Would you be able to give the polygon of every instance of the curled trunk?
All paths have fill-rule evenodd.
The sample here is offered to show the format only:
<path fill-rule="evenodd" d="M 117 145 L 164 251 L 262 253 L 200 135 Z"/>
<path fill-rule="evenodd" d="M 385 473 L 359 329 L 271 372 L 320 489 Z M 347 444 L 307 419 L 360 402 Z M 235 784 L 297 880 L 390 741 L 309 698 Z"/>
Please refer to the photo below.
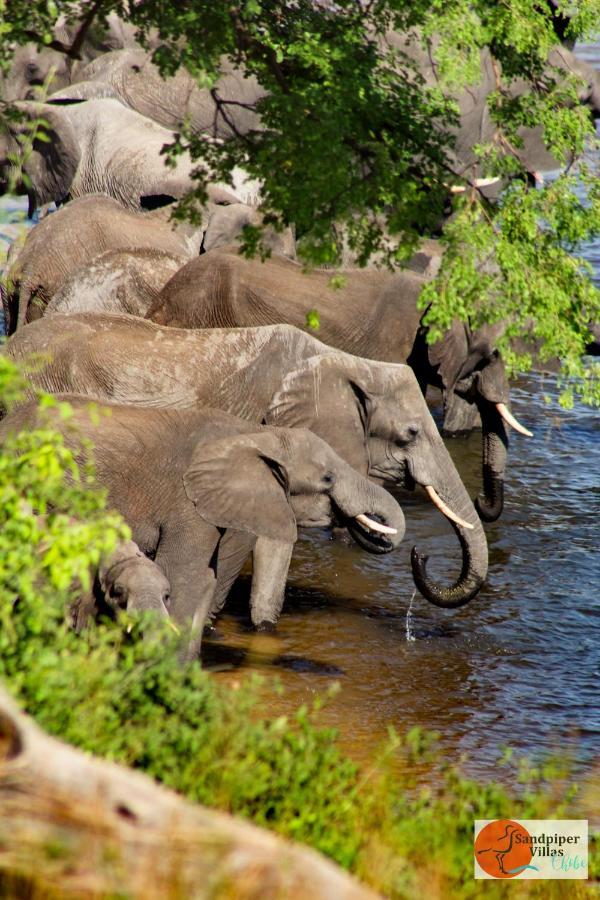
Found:
<path fill-rule="evenodd" d="M 427 575 L 426 566 L 428 557 L 413 547 L 411 555 L 411 564 L 416 587 L 427 600 L 438 607 L 450 609 L 457 608 L 469 602 L 479 591 L 487 575 L 488 553 L 486 537 L 474 506 L 440 437 L 433 459 L 433 468 L 428 471 L 421 470 L 418 459 L 411 467 L 411 475 L 417 483 L 432 486 L 440 499 L 464 525 L 454 521 L 450 522 L 459 539 L 462 556 L 461 572 L 455 582 L 448 586 L 441 585 Z"/>
<path fill-rule="evenodd" d="M 348 466 L 346 470 L 346 477 L 340 480 L 332 493 L 332 498 L 340 519 L 358 545 L 368 552 L 378 554 L 387 553 L 399 546 L 405 534 L 405 520 L 401 507 L 392 495 L 384 488 L 364 479 Z"/>

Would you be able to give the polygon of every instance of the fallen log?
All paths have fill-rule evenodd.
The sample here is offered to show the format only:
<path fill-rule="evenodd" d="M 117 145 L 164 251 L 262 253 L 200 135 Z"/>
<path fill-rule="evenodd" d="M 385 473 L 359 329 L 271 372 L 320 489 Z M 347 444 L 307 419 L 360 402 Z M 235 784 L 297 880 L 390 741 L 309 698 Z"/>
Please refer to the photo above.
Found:
<path fill-rule="evenodd" d="M 324 900 L 367 900 L 376 896 L 315 851 L 294 844 L 226 814 L 192 804 L 138 772 L 87 755 L 45 734 L 0 688 L 0 896 L 36 898 L 67 897 L 88 898 L 112 896 L 167 900 L 171 898 L 231 898 L 238 900 L 269 900 L 273 898 Z"/>

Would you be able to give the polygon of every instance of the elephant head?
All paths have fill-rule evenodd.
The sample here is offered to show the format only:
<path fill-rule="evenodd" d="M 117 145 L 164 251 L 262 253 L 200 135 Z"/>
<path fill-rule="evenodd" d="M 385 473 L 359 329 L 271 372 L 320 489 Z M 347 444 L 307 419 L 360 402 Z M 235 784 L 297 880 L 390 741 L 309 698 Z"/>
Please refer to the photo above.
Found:
<path fill-rule="evenodd" d="M 216 202 L 209 206 L 209 214 L 202 246 L 202 252 L 236 244 L 243 235 L 243 229 L 247 226 L 259 227 L 263 225 L 263 217 L 259 210 L 244 203 L 231 203 L 226 198 L 225 202 Z M 272 253 L 288 257 L 292 259 L 296 259 L 295 242 L 293 232 L 290 227 L 278 232 L 273 227 L 266 227 L 262 242 Z"/>
<path fill-rule="evenodd" d="M 70 78 L 69 61 L 63 53 L 33 43 L 29 43 L 17 48 L 14 53 L 9 71 L 2 79 L 0 85 L 0 98 L 6 102 L 22 100 L 33 100 L 38 97 L 41 88 L 46 87 L 53 91 L 58 90 L 69 84 Z"/>
<path fill-rule="evenodd" d="M 466 433 L 476 427 L 480 416 L 482 428 L 482 470 L 483 492 L 476 498 L 476 508 L 481 518 L 488 522 L 494 521 L 501 515 L 503 507 L 503 488 L 507 457 L 508 445 L 505 422 L 522 434 L 532 436 L 509 412 L 509 386 L 502 357 L 493 345 L 503 330 L 504 325 L 486 325 L 474 332 L 465 324 L 456 321 L 440 341 L 428 347 L 429 361 L 432 367 L 437 368 L 437 378 L 444 395 L 444 434 L 451 435 Z"/>
<path fill-rule="evenodd" d="M 297 526 L 322 527 L 337 523 L 348 525 L 351 533 L 360 546 L 373 553 L 386 553 L 398 546 L 404 536 L 405 524 L 401 508 L 391 495 L 356 472 L 320 438 L 306 429 L 266 428 L 258 426 L 258 431 L 198 444 L 184 478 L 185 490 L 200 516 L 215 527 L 245 532 L 257 539 L 254 548 L 254 570 L 251 600 L 252 621 L 258 628 L 273 627 L 281 608 L 292 546 L 297 537 Z"/>
<path fill-rule="evenodd" d="M 123 541 L 109 558 L 101 563 L 98 570 L 98 582 L 105 602 L 115 612 L 125 609 L 128 613 L 153 612 L 164 618 L 169 618 L 170 588 L 169 581 L 157 564 L 147 558 L 134 541 Z"/>
<path fill-rule="evenodd" d="M 413 371 L 409 366 L 368 361 L 338 352 L 313 357 L 285 378 L 282 388 L 273 397 L 265 420 L 274 424 L 308 427 L 323 438 L 358 471 L 382 482 L 411 488 L 416 483 L 422 485 L 433 502 L 450 521 L 460 540 L 463 561 L 461 574 L 453 586 L 443 587 L 428 578 L 425 567 L 426 559 L 413 548 L 412 565 L 415 582 L 422 594 L 438 607 L 451 608 L 463 605 L 475 596 L 486 577 L 488 556 L 486 538 L 473 504 L 447 451 L 429 411 Z"/>
<path fill-rule="evenodd" d="M 29 198 L 29 211 L 30 217 L 37 207 L 65 197 L 68 193 L 80 161 L 80 149 L 74 131 L 59 110 L 45 104 L 23 101 L 10 105 L 10 118 L 5 118 L 4 127 L 0 137 L 0 184 L 5 190 L 10 179 L 16 175 L 18 181 L 16 187 L 17 192 L 27 194 Z M 34 137 L 31 147 L 27 147 L 27 139 L 30 135 Z M 21 177 L 21 171 L 26 176 L 26 180 Z M 35 122 L 41 123 L 37 128 Z"/>

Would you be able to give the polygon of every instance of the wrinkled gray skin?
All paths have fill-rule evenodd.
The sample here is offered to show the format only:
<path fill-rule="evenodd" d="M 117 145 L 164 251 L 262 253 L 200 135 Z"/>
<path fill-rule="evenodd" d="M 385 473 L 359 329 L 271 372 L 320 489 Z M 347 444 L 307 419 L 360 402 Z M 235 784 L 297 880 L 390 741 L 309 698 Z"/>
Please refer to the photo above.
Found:
<path fill-rule="evenodd" d="M 46 48 L 42 48 L 32 43 L 16 48 L 9 70 L 5 75 L 0 78 L 0 98 L 8 103 L 17 100 L 33 100 L 40 94 L 40 88 L 47 83 L 50 91 L 60 90 L 68 85 L 71 79 L 70 63 L 63 53 Z M 55 71 L 50 81 L 51 70 Z"/>
<path fill-rule="evenodd" d="M 95 618 L 105 612 L 115 613 L 122 609 L 131 614 L 152 612 L 162 618 L 169 618 L 170 594 L 170 584 L 160 567 L 145 556 L 134 541 L 121 541 L 108 559 L 102 559 L 98 568 L 92 592 L 87 596 L 83 596 L 71 611 L 73 626 L 80 632 L 88 623 L 90 618 Z M 17 421 L 7 418 L 0 426 L 0 442 L 9 430 L 18 426 L 17 422 L 25 424 L 33 420 L 35 414 L 31 408 L 26 407 L 17 414 Z"/>
<path fill-rule="evenodd" d="M 156 251 L 188 259 L 203 251 L 205 244 L 218 247 L 222 241 L 229 243 L 240 235 L 245 225 L 260 222 L 261 213 L 240 203 L 228 205 L 208 203 L 205 213 L 206 223 L 198 228 L 170 221 L 171 207 L 140 213 L 124 209 L 116 200 L 100 195 L 90 195 L 70 202 L 30 230 L 23 247 L 11 255 L 8 270 L 8 289 L 0 284 L 7 334 L 11 334 L 25 323 L 41 317 L 45 308 L 56 293 L 78 271 L 107 251 L 140 250 Z M 279 233 L 266 229 L 265 241 L 277 253 L 295 254 L 295 246 L 291 228 Z"/>
<path fill-rule="evenodd" d="M 481 523 L 435 425 L 413 372 L 409 367 L 361 359 L 330 348 L 290 325 L 277 325 L 259 328 L 198 331 L 166 328 L 134 317 L 90 313 L 53 317 L 27 325 L 7 342 L 3 352 L 18 360 L 34 352 L 48 361 L 31 373 L 32 384 L 51 392 L 73 392 L 124 404 L 185 409 L 209 404 L 254 422 L 308 428 L 323 439 L 358 472 L 389 484 L 411 487 L 414 483 L 432 486 L 445 504 L 474 528 L 453 524 L 462 546 L 462 570 L 455 583 L 447 587 L 435 583 L 426 576 L 424 559 L 413 550 L 413 577 L 424 596 L 434 604 L 448 608 L 463 605 L 477 593 L 487 573 L 487 544 Z M 222 551 L 235 555 L 236 547 Z"/>
<path fill-rule="evenodd" d="M 30 216 L 37 207 L 52 202 L 58 203 L 90 194 L 104 194 L 117 200 L 125 207 L 137 210 L 163 207 L 182 197 L 196 186 L 192 178 L 193 165 L 188 153 L 179 155 L 174 168 L 167 167 L 163 148 L 175 141 L 175 134 L 154 122 L 125 107 L 117 100 L 101 99 L 64 106 L 26 102 L 14 103 L 13 108 L 21 114 L 18 122 L 10 123 L 0 138 L 0 177 L 5 183 L 14 158 L 23 151 L 18 136 L 29 131 L 32 121 L 42 118 L 48 124 L 43 128 L 50 141 L 35 140 L 33 155 L 25 154 L 22 169 L 27 177 L 17 187 L 17 191 L 28 194 Z M 210 201 L 216 203 L 236 203 L 239 199 L 233 192 L 217 185 L 210 185 L 207 190 Z"/>
<path fill-rule="evenodd" d="M 137 213 L 125 209 L 116 201 L 108 197 L 92 195 L 73 201 L 43 220 L 30 231 L 23 246 L 11 263 L 8 275 L 10 287 L 2 292 L 7 333 L 11 333 L 26 322 L 41 316 L 44 308 L 66 279 L 98 255 L 109 250 L 119 250 L 132 247 L 158 249 L 177 256 L 190 257 L 198 253 L 203 235 L 203 230 L 194 231 L 188 226 L 174 228 L 173 223 L 166 220 L 168 213 Z"/>
<path fill-rule="evenodd" d="M 100 255 L 71 275 L 53 296 L 44 312 L 45 316 L 78 312 L 97 312 L 124 313 L 144 317 L 163 286 L 187 261 L 186 257 L 151 248 L 133 248 L 129 250 L 112 250 Z"/>
<path fill-rule="evenodd" d="M 306 311 L 317 307 L 320 319 L 319 338 L 333 347 L 368 359 L 410 363 L 425 394 L 428 384 L 442 389 L 444 400 L 444 431 L 448 434 L 464 433 L 475 427 L 478 412 L 483 426 L 483 493 L 476 502 L 483 519 L 491 522 L 501 514 L 507 450 L 507 434 L 494 404 L 509 403 L 509 386 L 502 360 L 494 349 L 494 332 L 488 325 L 474 333 L 457 321 L 440 342 L 428 346 L 417 300 L 426 278 L 420 272 L 429 270 L 432 254 L 418 253 L 412 264 L 417 271 L 350 270 L 342 273 L 347 282 L 338 290 L 329 286 L 330 272 L 304 273 L 301 266 L 275 255 L 265 262 L 244 259 L 229 248 L 210 252 L 187 263 L 163 288 L 146 316 L 158 324 L 181 328 L 250 327 L 283 322 L 307 330 Z"/>
<path fill-rule="evenodd" d="M 47 83 L 51 69 L 55 69 L 49 90 L 56 91 L 68 86 L 77 73 L 94 59 L 110 51 L 141 50 L 135 39 L 135 28 L 118 17 L 113 11 L 106 16 L 106 28 L 92 27 L 87 33 L 80 51 L 81 60 L 72 60 L 62 52 L 32 43 L 16 48 L 7 74 L 0 78 L 0 98 L 6 101 L 39 99 L 40 88 Z M 69 47 L 72 43 L 79 25 L 75 23 L 67 24 L 61 16 L 53 30 L 54 38 Z M 156 36 L 152 33 L 150 43 L 151 50 L 157 46 Z"/>
<path fill-rule="evenodd" d="M 178 129 L 185 120 L 189 121 L 192 131 L 223 139 L 230 138 L 234 132 L 245 134 L 260 127 L 259 118 L 253 107 L 265 93 L 253 76 L 247 78 L 226 59 L 222 61 L 222 73 L 213 89 L 220 100 L 240 102 L 246 106 L 230 105 L 221 111 L 209 89 L 201 89 L 184 68 L 172 76 L 162 80 L 158 69 L 143 50 L 130 49 L 104 54 L 79 71 L 71 87 L 58 93 L 54 99 L 76 99 L 106 96 L 107 89 L 124 104 L 170 129 Z"/>
<path fill-rule="evenodd" d="M 401 508 L 388 492 L 357 473 L 321 439 L 307 430 L 257 426 L 217 410 L 170 410 L 110 406 L 110 416 L 90 419 L 87 399 L 63 395 L 76 411 L 67 428 L 66 440 L 73 442 L 72 423 L 92 445 L 97 480 L 108 490 L 109 501 L 125 518 L 139 547 L 167 574 L 171 587 L 171 613 L 176 622 L 191 624 L 201 633 L 213 601 L 217 583 L 227 590 L 245 560 L 220 554 L 228 536 L 239 537 L 246 552 L 253 549 L 254 571 L 250 602 L 252 623 L 259 628 L 274 627 L 282 606 L 292 546 L 297 538 L 297 526 L 324 527 L 338 521 L 345 524 L 363 513 L 397 531 L 383 538 L 355 521 L 350 528 L 362 547 L 376 553 L 388 552 L 398 546 L 404 534 L 404 519 Z M 35 402 L 22 407 L 0 424 L 0 439 L 7 430 L 34 426 L 38 415 Z M 194 650 L 199 650 L 199 635 Z"/>

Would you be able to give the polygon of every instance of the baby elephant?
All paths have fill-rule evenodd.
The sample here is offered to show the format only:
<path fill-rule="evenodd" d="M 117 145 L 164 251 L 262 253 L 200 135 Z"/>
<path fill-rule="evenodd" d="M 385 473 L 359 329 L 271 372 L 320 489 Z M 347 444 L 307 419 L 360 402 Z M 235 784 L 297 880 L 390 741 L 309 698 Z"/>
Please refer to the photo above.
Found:
<path fill-rule="evenodd" d="M 90 618 L 95 618 L 103 613 L 113 614 L 121 610 L 131 613 L 152 612 L 163 618 L 169 618 L 170 588 L 168 580 L 158 565 L 145 556 L 134 541 L 121 541 L 108 559 L 103 559 L 98 568 L 92 590 L 80 597 L 71 610 L 73 628 L 80 632 L 88 623 Z"/>
<path fill-rule="evenodd" d="M 394 549 L 403 538 L 405 527 L 402 510 L 390 494 L 355 471 L 321 439 L 306 429 L 261 426 L 217 410 L 149 408 L 108 405 L 100 407 L 100 417 L 89 417 L 89 399 L 66 394 L 59 397 L 73 406 L 74 416 L 66 423 L 57 416 L 55 424 L 77 448 L 82 436 L 92 443 L 97 480 L 108 490 L 109 503 L 122 514 L 141 550 L 153 557 L 170 581 L 172 594 L 171 615 L 176 622 L 192 623 L 197 639 L 191 644 L 190 655 L 197 655 L 201 631 L 210 612 L 219 609 L 250 552 L 253 556 L 253 575 L 250 601 L 252 622 L 258 627 L 273 627 L 282 608 L 287 575 L 298 526 L 324 527 L 336 523 L 347 527 L 357 542 L 371 553 L 385 553 Z M 39 414 L 35 403 L 19 408 L 0 423 L 0 444 L 9 431 L 35 427 Z"/>

